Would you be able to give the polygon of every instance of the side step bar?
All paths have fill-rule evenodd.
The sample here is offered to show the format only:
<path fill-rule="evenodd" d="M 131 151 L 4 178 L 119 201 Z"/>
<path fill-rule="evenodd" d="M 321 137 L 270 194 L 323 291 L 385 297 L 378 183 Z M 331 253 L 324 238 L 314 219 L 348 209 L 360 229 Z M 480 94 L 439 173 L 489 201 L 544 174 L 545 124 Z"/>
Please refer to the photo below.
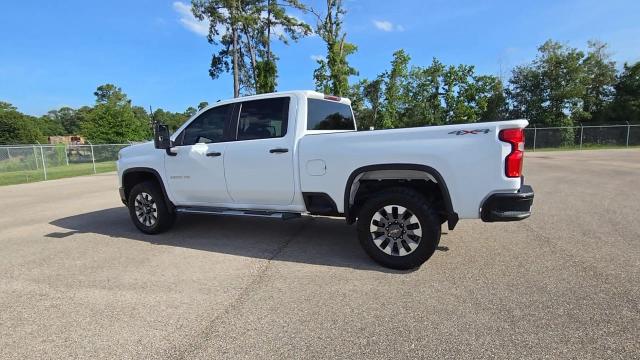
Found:
<path fill-rule="evenodd" d="M 243 210 L 220 208 L 197 206 L 191 207 L 176 207 L 176 212 L 180 213 L 201 214 L 231 216 L 238 216 L 261 217 L 272 218 L 284 220 L 288 220 L 301 217 L 301 213 L 272 211 L 262 210 Z"/>

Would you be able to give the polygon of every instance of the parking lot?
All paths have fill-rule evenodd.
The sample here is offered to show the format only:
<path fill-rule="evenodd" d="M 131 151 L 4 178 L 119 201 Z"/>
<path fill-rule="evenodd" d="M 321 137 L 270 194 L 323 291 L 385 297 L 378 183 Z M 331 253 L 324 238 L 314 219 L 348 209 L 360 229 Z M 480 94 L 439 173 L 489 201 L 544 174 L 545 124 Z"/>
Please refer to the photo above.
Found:
<path fill-rule="evenodd" d="M 454 231 L 444 231 L 438 252 L 421 268 L 410 272 L 393 271 L 375 265 L 359 247 L 354 228 L 340 219 L 306 217 L 285 222 L 267 219 L 195 216 L 180 218 L 171 232 L 156 236 L 141 235 L 130 222 L 126 208 L 119 201 L 115 173 L 0 187 L 0 358 L 361 358 L 365 359 L 412 358 L 640 358 L 640 150 L 601 150 L 597 151 L 526 153 L 525 176 L 536 192 L 532 218 L 521 222 L 489 224 L 475 220 L 461 221 Z"/>

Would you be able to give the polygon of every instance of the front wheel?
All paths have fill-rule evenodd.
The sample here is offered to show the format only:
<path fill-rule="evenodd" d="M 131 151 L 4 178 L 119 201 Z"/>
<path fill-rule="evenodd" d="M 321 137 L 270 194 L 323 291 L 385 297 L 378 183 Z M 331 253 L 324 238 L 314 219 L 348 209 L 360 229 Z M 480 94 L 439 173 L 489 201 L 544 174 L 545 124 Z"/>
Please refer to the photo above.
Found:
<path fill-rule="evenodd" d="M 429 259 L 435 251 L 441 235 L 439 218 L 437 213 L 422 194 L 410 188 L 392 188 L 375 195 L 363 205 L 359 214 L 357 224 L 359 241 L 366 252 L 373 260 L 386 267 L 403 270 L 415 268 L 419 266 Z"/>
<path fill-rule="evenodd" d="M 157 234 L 169 229 L 173 224 L 175 220 L 175 214 L 169 211 L 164 199 L 163 193 L 157 184 L 153 182 L 143 182 L 134 186 L 129 194 L 128 205 L 130 216 L 135 226 L 144 233 L 151 234 Z"/>

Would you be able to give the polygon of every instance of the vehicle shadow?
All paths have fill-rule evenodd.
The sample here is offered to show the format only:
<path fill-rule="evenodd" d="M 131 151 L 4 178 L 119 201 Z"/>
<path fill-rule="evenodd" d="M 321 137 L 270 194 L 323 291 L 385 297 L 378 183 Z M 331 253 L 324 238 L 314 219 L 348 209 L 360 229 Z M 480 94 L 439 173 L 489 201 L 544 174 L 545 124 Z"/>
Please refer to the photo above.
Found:
<path fill-rule="evenodd" d="M 116 207 L 53 220 L 50 224 L 69 230 L 65 232 L 55 232 L 45 235 L 52 238 L 64 238 L 75 234 L 88 233 L 100 234 L 116 238 L 148 242 L 152 244 L 187 248 L 255 258 L 367 270 L 391 273 L 405 273 L 411 271 L 397 271 L 385 268 L 372 261 L 361 248 L 357 240 L 355 226 L 348 226 L 342 218 L 304 217 L 298 219 L 285 221 L 273 219 L 259 218 L 198 215 L 179 216 L 174 227 L 166 233 L 155 235 L 146 235 L 137 230 L 132 223 L 126 207 Z M 437 250 L 448 251 L 448 247 L 440 246 Z"/>

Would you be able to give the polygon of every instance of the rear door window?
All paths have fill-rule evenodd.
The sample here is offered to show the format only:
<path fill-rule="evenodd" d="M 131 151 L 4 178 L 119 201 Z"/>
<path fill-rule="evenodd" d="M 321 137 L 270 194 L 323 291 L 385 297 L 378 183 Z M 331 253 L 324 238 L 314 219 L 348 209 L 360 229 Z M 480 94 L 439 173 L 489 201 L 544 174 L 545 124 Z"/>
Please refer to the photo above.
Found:
<path fill-rule="evenodd" d="M 308 98 L 307 130 L 355 130 L 355 125 L 350 105 L 348 105 L 337 102 L 325 100 Z"/>
<path fill-rule="evenodd" d="M 238 121 L 237 140 L 247 140 L 282 137 L 286 134 L 287 130 L 289 107 L 289 97 L 275 98 L 242 102 Z"/>

